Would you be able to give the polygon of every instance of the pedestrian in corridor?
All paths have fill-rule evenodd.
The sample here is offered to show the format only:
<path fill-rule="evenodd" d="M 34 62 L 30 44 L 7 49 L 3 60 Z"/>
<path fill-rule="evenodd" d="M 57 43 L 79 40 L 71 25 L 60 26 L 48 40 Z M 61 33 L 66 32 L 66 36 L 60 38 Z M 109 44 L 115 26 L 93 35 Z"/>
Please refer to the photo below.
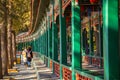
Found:
<path fill-rule="evenodd" d="M 27 54 L 27 64 L 29 68 L 31 65 L 32 57 L 33 59 L 32 48 L 30 47 L 28 47 Z"/>
<path fill-rule="evenodd" d="M 26 55 L 27 53 L 27 49 L 25 48 L 22 52 L 22 60 L 25 66 L 27 63 L 27 59 Z"/>

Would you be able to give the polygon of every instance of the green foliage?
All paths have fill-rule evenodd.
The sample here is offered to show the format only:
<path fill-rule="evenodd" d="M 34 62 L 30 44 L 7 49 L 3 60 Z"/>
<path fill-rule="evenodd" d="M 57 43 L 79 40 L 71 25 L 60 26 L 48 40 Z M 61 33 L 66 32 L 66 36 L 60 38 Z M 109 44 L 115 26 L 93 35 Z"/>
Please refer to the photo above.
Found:
<path fill-rule="evenodd" d="M 2 22 L 3 18 L 4 11 L 5 9 L 5 4 L 4 6 L 5 2 L 4 1 L 6 0 L 0 0 L 0 24 Z"/>
<path fill-rule="evenodd" d="M 13 29 L 17 32 L 18 32 L 25 29 L 30 26 L 30 0 L 12 0 L 12 4 L 11 8 L 12 6 L 11 11 L 11 15 L 13 22 Z"/>
<path fill-rule="evenodd" d="M 23 30 L 31 27 L 29 27 L 30 25 L 30 15 L 31 11 L 30 13 L 30 8 L 31 4 L 30 6 L 30 0 L 4 0 L 0 0 L 0 24 L 4 18 L 3 19 L 4 11 L 4 10 L 8 10 L 9 9 L 7 16 L 11 17 L 12 23 L 12 29 L 15 30 L 15 31 L 17 34 L 20 30 L 20 33 L 22 29 Z M 6 1 L 7 4 L 6 5 L 4 4 L 5 2 Z"/>

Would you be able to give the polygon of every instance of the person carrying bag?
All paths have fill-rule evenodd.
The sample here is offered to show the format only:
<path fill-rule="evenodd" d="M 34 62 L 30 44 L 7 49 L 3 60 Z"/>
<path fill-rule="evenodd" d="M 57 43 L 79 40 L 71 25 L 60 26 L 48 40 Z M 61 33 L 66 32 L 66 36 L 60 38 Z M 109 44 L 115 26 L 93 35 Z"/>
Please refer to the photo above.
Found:
<path fill-rule="evenodd" d="M 27 64 L 29 68 L 31 65 L 31 63 L 33 56 L 31 47 L 29 47 L 27 53 Z"/>

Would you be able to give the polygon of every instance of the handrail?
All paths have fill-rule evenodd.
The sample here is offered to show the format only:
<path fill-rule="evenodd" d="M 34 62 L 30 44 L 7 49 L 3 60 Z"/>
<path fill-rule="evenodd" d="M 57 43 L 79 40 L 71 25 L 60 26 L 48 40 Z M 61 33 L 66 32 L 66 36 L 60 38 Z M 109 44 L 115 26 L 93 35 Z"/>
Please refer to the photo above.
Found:
<path fill-rule="evenodd" d="M 78 73 L 80 75 L 85 76 L 91 78 L 91 80 L 104 80 L 103 77 L 103 76 L 98 75 L 99 76 L 95 76 L 97 75 L 96 73 L 89 70 L 85 70 L 85 69 L 82 70 L 78 69 L 73 70 L 76 72 L 74 73 Z M 48 59 L 49 58 L 51 60 L 53 60 L 51 61 L 57 64 L 60 65 L 60 64 L 60 63 L 42 54 L 38 52 L 38 54 L 42 55 L 43 56 Z M 66 68 L 72 71 L 71 67 L 64 64 L 62 64 L 61 63 L 62 67 Z"/>

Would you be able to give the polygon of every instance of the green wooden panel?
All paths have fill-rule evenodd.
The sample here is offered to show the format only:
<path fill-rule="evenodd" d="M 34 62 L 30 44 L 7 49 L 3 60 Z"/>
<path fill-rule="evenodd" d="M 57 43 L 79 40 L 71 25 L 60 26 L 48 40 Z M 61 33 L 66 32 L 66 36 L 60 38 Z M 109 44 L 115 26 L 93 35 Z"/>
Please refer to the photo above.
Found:
<path fill-rule="evenodd" d="M 119 18 L 118 13 L 118 0 L 103 0 L 103 47 L 104 63 L 104 80 L 120 80 L 120 67 L 119 60 L 120 62 L 119 51 L 119 33 L 118 16 Z"/>
<path fill-rule="evenodd" d="M 72 9 L 72 80 L 76 80 L 75 73 L 75 69 L 80 69 L 81 71 L 82 67 L 82 63 L 81 48 L 81 42 L 80 39 L 81 41 L 80 37 L 81 38 L 80 34 L 81 36 L 80 32 L 81 34 L 80 30 L 81 32 L 80 28 L 81 30 L 80 19 L 80 8 L 77 3 L 77 2 L 74 1 L 76 0 L 72 0 L 72 5 L 71 3 Z"/>
<path fill-rule="evenodd" d="M 59 17 L 60 31 L 60 80 L 62 80 L 63 75 L 62 74 L 62 64 L 67 64 L 67 58 L 66 45 L 66 27 L 65 18 L 62 17 L 62 0 L 59 0 Z"/>

